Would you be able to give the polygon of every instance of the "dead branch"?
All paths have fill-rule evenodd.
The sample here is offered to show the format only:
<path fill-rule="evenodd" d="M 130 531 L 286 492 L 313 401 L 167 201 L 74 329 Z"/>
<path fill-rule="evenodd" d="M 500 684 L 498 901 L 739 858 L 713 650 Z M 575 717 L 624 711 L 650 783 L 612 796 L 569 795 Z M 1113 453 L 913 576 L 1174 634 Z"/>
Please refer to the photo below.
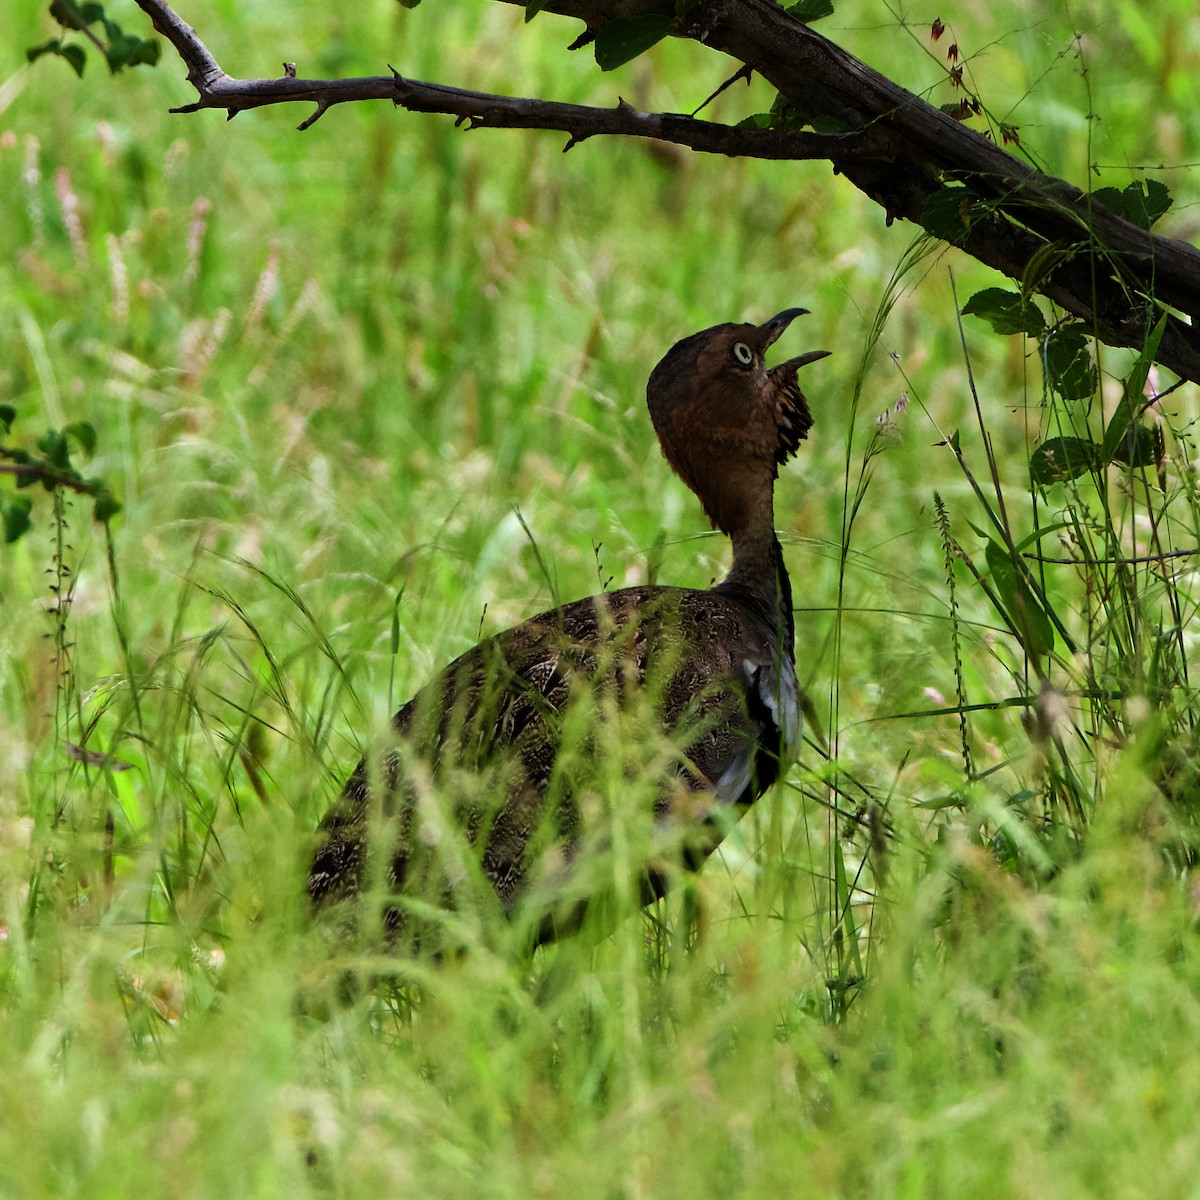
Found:
<path fill-rule="evenodd" d="M 302 101 L 316 105 L 315 111 L 297 127 L 301 131 L 310 127 L 333 105 L 352 101 L 386 100 L 410 112 L 451 115 L 468 128 L 542 129 L 566 133 L 569 139 L 564 150 L 596 135 L 639 137 L 679 144 L 700 152 L 775 160 L 827 159 L 836 163 L 880 152 L 870 131 L 823 134 L 814 132 L 741 129 L 680 115 L 642 112 L 622 100 L 612 109 L 484 93 L 406 78 L 394 70 L 387 76 L 332 80 L 297 79 L 293 64 L 286 64 L 283 76 L 271 79 L 240 79 L 226 74 L 193 29 L 161 0 L 138 0 L 140 7 L 150 15 L 157 30 L 170 41 L 188 68 L 188 79 L 199 95 L 196 102 L 170 109 L 171 113 L 189 113 L 211 108 L 225 110 L 229 119 L 243 110 Z"/>
<path fill-rule="evenodd" d="M 770 81 L 807 120 L 831 119 L 845 127 L 846 133 L 743 129 L 671 114 L 641 112 L 622 102 L 608 109 L 494 95 L 391 76 L 333 80 L 298 80 L 290 63 L 281 78 L 240 80 L 225 73 L 196 34 L 163 0 L 136 0 L 184 61 L 198 99 L 172 112 L 224 109 L 230 118 L 245 109 L 301 101 L 317 106 L 299 128 L 308 128 L 333 104 L 383 98 L 411 112 L 448 114 L 469 128 L 549 129 L 568 134 L 565 150 L 594 135 L 647 137 L 710 153 L 784 160 L 824 159 L 883 208 L 888 218 L 924 223 L 932 199 L 950 182 L 966 184 L 974 197 L 958 245 L 975 258 L 1047 296 L 1109 344 L 1140 348 L 1165 305 L 1184 316 L 1170 315 L 1156 359 L 1183 378 L 1200 382 L 1200 251 L 1187 243 L 1158 236 L 1121 219 L 1064 181 L 1046 175 L 885 77 L 792 17 L 770 0 L 704 0 L 675 24 L 677 34 L 726 53 Z M 582 44 L 611 18 L 641 15 L 675 16 L 674 0 L 549 0 L 547 11 L 582 20 L 589 31 L 574 44 Z M 1031 279 L 1031 263 L 1050 264 Z"/>

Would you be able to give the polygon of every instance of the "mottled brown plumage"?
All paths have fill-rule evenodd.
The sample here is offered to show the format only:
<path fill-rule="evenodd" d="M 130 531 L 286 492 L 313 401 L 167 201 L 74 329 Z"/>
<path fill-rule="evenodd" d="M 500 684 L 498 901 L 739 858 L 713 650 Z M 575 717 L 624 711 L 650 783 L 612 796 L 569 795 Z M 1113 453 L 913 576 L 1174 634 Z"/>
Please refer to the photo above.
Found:
<path fill-rule="evenodd" d="M 826 355 L 815 351 L 766 370 L 762 356 L 802 309 L 789 309 L 760 326 L 727 323 L 677 342 L 649 377 L 647 402 L 665 457 L 698 497 L 712 523 L 733 541 L 733 563 L 727 578 L 707 591 L 647 585 L 568 603 L 492 638 L 460 657 L 395 715 L 393 741 L 383 753 L 363 760 L 322 824 L 308 886 L 314 900 L 360 890 L 373 810 L 390 815 L 394 849 L 388 878 L 395 892 L 452 892 L 453 857 L 435 849 L 444 841 L 443 810 L 421 798 L 450 790 L 450 819 L 464 831 L 486 877 L 508 910 L 534 890 L 549 914 L 556 886 L 569 882 L 582 845 L 605 845 L 608 831 L 592 826 L 584 799 L 602 749 L 604 715 L 641 708 L 659 728 L 647 731 L 645 753 L 658 782 L 652 823 L 693 867 L 713 850 L 726 827 L 718 810 L 746 808 L 768 787 L 797 745 L 800 727 L 790 586 L 773 525 L 773 486 L 778 467 L 794 453 L 813 422 L 797 381 L 797 368 Z M 584 731 L 567 735 L 575 702 L 586 704 Z M 647 866 L 647 893 L 659 895 L 666 884 L 660 870 Z M 552 913 L 542 923 L 541 937 L 555 933 Z"/>

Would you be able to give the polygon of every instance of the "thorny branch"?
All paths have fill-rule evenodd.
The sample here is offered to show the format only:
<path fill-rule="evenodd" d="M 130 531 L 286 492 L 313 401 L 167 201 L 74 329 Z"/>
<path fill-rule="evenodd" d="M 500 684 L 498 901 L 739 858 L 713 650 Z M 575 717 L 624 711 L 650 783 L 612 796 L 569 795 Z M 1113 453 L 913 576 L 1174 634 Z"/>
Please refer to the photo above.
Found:
<path fill-rule="evenodd" d="M 298 79 L 288 63 L 283 76 L 272 79 L 238 79 L 225 74 L 193 29 L 160 0 L 137 0 L 189 68 L 187 77 L 200 95 L 196 102 L 169 110 L 174 113 L 189 113 L 208 108 L 224 109 L 230 119 L 242 110 L 290 102 L 312 102 L 317 109 L 297 127 L 305 131 L 333 105 L 352 101 L 386 100 L 411 112 L 451 115 L 468 128 L 512 128 L 556 130 L 570 135 L 565 150 L 595 135 L 635 136 L 679 144 L 703 152 L 768 159 L 829 159 L 834 162 L 863 154 L 872 139 L 869 131 L 831 134 L 790 131 L 740 129 L 679 115 L 644 113 L 621 100 L 613 109 L 483 93 L 410 79 L 392 69 L 392 75 L 335 80 Z"/>
<path fill-rule="evenodd" d="M 317 106 L 299 128 L 305 129 L 336 103 L 383 98 L 411 112 L 451 114 L 468 127 L 550 129 L 568 134 L 566 149 L 596 135 L 635 136 L 670 142 L 708 153 L 786 160 L 824 159 L 884 209 L 889 223 L 898 217 L 922 224 L 932 198 L 950 182 L 966 184 L 977 198 L 958 243 L 965 252 L 1050 298 L 1110 344 L 1141 348 L 1163 305 L 1172 309 L 1156 358 L 1182 377 L 1200 383 L 1200 251 L 1187 243 L 1155 235 L 1110 213 L 1067 182 L 1047 176 L 878 73 L 767 0 L 702 0 L 674 22 L 676 33 L 732 56 L 775 86 L 807 120 L 831 119 L 846 128 L 845 133 L 741 129 L 679 115 L 641 112 L 622 102 L 610 109 L 485 94 L 393 75 L 355 79 L 307 80 L 296 78 L 290 63 L 281 78 L 240 80 L 225 73 L 197 35 L 163 0 L 136 0 L 184 61 L 198 98 L 173 112 L 224 109 L 230 118 L 245 109 L 302 100 Z M 675 16 L 675 0 L 548 0 L 546 11 L 583 20 L 588 30 L 573 45 L 583 45 L 613 17 Z"/>

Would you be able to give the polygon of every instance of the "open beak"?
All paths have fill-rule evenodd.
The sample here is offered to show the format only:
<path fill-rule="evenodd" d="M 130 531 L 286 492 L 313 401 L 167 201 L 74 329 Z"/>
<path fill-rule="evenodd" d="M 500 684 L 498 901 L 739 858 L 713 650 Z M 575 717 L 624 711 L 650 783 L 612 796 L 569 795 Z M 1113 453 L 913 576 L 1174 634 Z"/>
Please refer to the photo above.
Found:
<path fill-rule="evenodd" d="M 807 314 L 809 310 L 801 308 L 791 308 L 781 312 L 759 327 L 764 336 L 763 350 L 772 345 L 796 318 Z M 797 369 L 828 356 L 831 352 L 824 350 L 816 350 L 803 354 L 779 364 L 773 370 L 788 367 Z"/>
<path fill-rule="evenodd" d="M 771 371 L 787 368 L 797 369 L 829 356 L 832 352 L 824 350 L 815 350 L 802 354 L 777 365 Z"/>
<path fill-rule="evenodd" d="M 763 345 L 764 350 L 775 342 L 779 337 L 796 318 L 807 314 L 809 310 L 801 308 L 793 308 L 782 311 L 759 327 L 765 338 Z"/>

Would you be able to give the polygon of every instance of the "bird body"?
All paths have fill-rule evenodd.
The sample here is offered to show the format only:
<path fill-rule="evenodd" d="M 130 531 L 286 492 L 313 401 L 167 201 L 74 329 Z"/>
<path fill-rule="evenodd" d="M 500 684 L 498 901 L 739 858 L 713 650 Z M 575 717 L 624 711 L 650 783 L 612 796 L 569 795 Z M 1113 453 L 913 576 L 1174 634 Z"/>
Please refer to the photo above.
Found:
<path fill-rule="evenodd" d="M 551 610 L 486 640 L 455 660 L 396 714 L 384 753 L 363 759 L 323 822 L 308 881 L 313 899 L 358 891 L 362 882 L 373 811 L 387 814 L 392 855 L 387 877 L 396 893 L 448 888 L 449 855 L 438 852 L 447 818 L 473 847 L 483 876 L 509 911 L 534 892 L 551 905 L 572 876 L 583 849 L 606 845 L 611 833 L 588 805 L 590 781 L 610 754 L 613 723 L 633 711 L 653 785 L 652 812 L 646 814 L 654 833 L 673 840 L 686 866 L 696 867 L 719 842 L 731 816 L 748 807 L 773 782 L 799 743 L 800 723 L 790 586 L 773 525 L 773 480 L 812 424 L 795 372 L 825 352 L 811 352 L 766 371 L 762 353 L 803 310 L 791 309 L 761 325 L 722 325 L 680 341 L 657 366 L 646 389 L 650 412 L 667 460 L 697 494 L 710 518 L 733 541 L 734 561 L 726 580 L 706 590 L 644 585 L 608 592 Z M 661 895 L 667 876 L 648 863 L 645 893 Z M 435 791 L 452 792 L 448 813 L 425 800 Z M 548 917 L 539 937 L 554 936 L 554 920 Z"/>

